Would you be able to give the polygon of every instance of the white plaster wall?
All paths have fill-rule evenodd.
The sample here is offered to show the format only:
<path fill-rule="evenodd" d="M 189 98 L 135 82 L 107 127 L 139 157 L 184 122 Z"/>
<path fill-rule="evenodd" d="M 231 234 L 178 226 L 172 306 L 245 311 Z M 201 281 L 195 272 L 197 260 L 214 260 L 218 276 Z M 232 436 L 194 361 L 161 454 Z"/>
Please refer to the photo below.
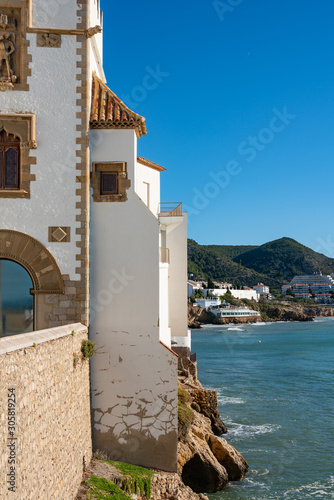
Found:
<path fill-rule="evenodd" d="M 90 7 L 90 27 L 101 26 L 103 29 L 103 17 L 102 13 L 100 9 L 100 3 L 96 0 L 91 0 Z M 94 36 L 95 43 L 98 51 L 100 61 L 103 66 L 103 32 Z"/>
<path fill-rule="evenodd" d="M 91 300 L 90 337 L 96 344 L 96 353 L 92 360 L 91 378 L 92 382 L 93 438 L 95 448 L 106 450 L 112 458 L 150 466 L 159 463 L 161 468 L 175 471 L 177 450 L 177 357 L 159 343 L 159 222 L 134 192 L 134 168 L 137 156 L 136 137 L 133 130 L 96 131 L 96 145 L 92 145 L 92 161 L 126 161 L 131 184 L 126 202 L 91 202 L 91 236 L 90 245 L 91 283 Z"/>
<path fill-rule="evenodd" d="M 171 330 L 169 327 L 169 265 L 166 263 L 160 263 L 160 269 L 159 298 L 159 315 L 160 319 L 159 323 L 160 327 L 160 340 L 169 347 L 171 347 Z"/>
<path fill-rule="evenodd" d="M 188 337 L 188 331 L 187 306 L 188 301 L 187 298 L 187 214 L 183 213 L 184 219 L 182 223 L 167 233 L 167 246 L 170 250 L 170 262 L 169 271 L 170 275 L 169 282 L 169 297 L 170 319 L 170 324 L 172 337 Z"/>
<path fill-rule="evenodd" d="M 148 183 L 150 187 L 150 194 L 149 207 L 153 214 L 157 216 L 159 210 L 160 198 L 160 172 L 137 162 L 136 165 L 136 181 L 135 190 L 139 197 L 145 202 L 147 197 L 146 194 L 146 185 L 143 183 Z"/>
<path fill-rule="evenodd" d="M 105 76 L 103 68 L 103 32 L 95 35 L 89 39 L 90 55 L 90 61 L 91 71 L 96 73 L 98 77 L 105 81 Z M 97 0 L 91 0 L 90 5 L 90 27 L 101 26 L 102 28 L 102 17 L 101 12 L 98 8 L 98 4 Z"/>
<path fill-rule="evenodd" d="M 33 22 L 33 27 L 51 28 L 74 29 L 77 27 L 78 18 L 77 13 L 78 6 L 76 0 L 32 0 Z"/>
<path fill-rule="evenodd" d="M 92 362 L 92 390 L 93 428 L 95 448 L 106 450 L 113 458 L 153 466 L 162 443 L 171 438 L 160 467 L 172 470 L 176 464 L 177 394 L 177 361 L 174 355 L 159 343 L 159 231 L 158 222 L 137 197 L 133 193 L 125 203 L 93 203 L 91 223 L 91 304 L 90 337 L 96 344 L 96 354 Z"/>
<path fill-rule="evenodd" d="M 137 152 L 137 141 L 135 131 L 131 129 L 127 130 L 91 130 L 91 158 L 92 162 L 103 162 L 112 161 L 127 162 L 127 166 L 128 178 L 131 179 L 131 186 L 130 191 L 134 191 L 134 174 Z"/>
<path fill-rule="evenodd" d="M 31 165 L 31 173 L 36 175 L 36 181 L 31 181 L 31 199 L 0 199 L 0 228 L 11 229 L 21 231 L 34 237 L 49 249 L 55 257 L 63 274 L 69 274 L 72 279 L 80 279 L 75 273 L 76 263 L 75 256 L 77 252 L 75 231 L 76 227 L 75 217 L 77 212 L 75 205 L 77 200 L 75 194 L 76 187 L 75 152 L 77 148 L 76 115 L 77 84 L 76 75 L 76 38 L 72 36 L 62 36 L 62 45 L 60 49 L 36 47 L 36 35 L 32 34 L 27 36 L 30 41 L 29 51 L 32 55 L 32 75 L 29 79 L 30 92 L 0 92 L 0 109 L 2 113 L 32 113 L 36 115 L 37 149 L 30 152 L 31 156 L 37 156 L 37 165 Z M 71 226 L 71 243 L 48 243 L 48 226 Z"/>

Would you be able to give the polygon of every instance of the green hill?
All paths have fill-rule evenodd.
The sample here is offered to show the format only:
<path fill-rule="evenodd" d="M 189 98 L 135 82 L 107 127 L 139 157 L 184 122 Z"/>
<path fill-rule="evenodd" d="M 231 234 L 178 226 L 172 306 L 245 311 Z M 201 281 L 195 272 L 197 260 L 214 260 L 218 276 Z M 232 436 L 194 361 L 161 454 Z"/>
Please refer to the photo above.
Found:
<path fill-rule="evenodd" d="M 207 248 L 208 249 L 213 250 L 221 255 L 233 260 L 237 260 L 236 258 L 240 255 L 248 252 L 259 247 L 252 245 L 245 246 L 221 245 L 203 245 L 203 248 Z"/>
<path fill-rule="evenodd" d="M 316 252 L 290 238 L 283 238 L 258 246 L 200 245 L 193 240 L 188 240 L 188 270 L 200 279 L 210 277 L 215 280 L 227 281 L 239 286 L 252 286 L 260 281 L 275 289 L 279 289 L 281 285 L 287 283 L 296 275 L 311 274 L 321 272 L 325 274 L 334 273 L 334 260 Z"/>
<path fill-rule="evenodd" d="M 230 282 L 239 286 L 252 286 L 257 283 L 265 280 L 268 285 L 277 289 L 280 285 L 276 280 L 272 279 L 269 282 L 267 276 L 263 274 L 247 268 L 241 265 L 229 258 L 220 250 L 214 249 L 209 246 L 202 246 L 198 244 L 193 240 L 188 240 L 188 272 L 193 274 L 199 279 L 207 279 L 208 276 L 216 280 Z"/>

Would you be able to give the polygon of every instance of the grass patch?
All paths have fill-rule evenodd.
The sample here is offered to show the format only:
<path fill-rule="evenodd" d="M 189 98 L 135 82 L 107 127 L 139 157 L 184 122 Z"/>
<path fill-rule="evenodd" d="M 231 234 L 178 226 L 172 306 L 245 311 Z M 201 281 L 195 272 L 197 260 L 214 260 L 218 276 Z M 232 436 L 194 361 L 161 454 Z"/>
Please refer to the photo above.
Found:
<path fill-rule="evenodd" d="M 114 500 L 128 500 L 132 498 L 128 495 L 116 485 L 112 482 L 107 480 L 108 479 L 98 477 L 93 475 L 86 483 L 86 485 L 93 489 L 88 491 L 89 498 L 93 500 L 110 500 L 111 498 Z"/>
<path fill-rule="evenodd" d="M 147 499 L 150 499 L 151 495 L 151 482 L 154 472 L 142 467 L 137 466 L 126 463 L 114 461 L 107 460 L 105 461 L 120 471 L 125 478 L 125 483 L 124 488 L 125 492 L 130 494 L 134 493 L 136 494 L 140 492 L 141 494 L 146 496 Z"/>

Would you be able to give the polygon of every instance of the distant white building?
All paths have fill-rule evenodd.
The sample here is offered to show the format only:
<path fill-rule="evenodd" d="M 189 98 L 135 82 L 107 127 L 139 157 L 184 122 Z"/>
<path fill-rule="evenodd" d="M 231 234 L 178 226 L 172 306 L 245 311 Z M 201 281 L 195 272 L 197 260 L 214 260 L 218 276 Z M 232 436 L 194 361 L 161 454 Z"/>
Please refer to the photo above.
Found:
<path fill-rule="evenodd" d="M 203 291 L 203 287 L 202 284 L 192 280 L 188 280 L 187 284 L 188 296 L 189 297 L 196 294 L 199 290 Z"/>
<path fill-rule="evenodd" d="M 221 304 L 221 301 L 219 297 L 206 297 L 208 298 L 198 299 L 197 298 L 195 305 L 199 306 L 204 309 L 208 309 L 211 307 L 217 306 Z"/>
<path fill-rule="evenodd" d="M 304 298 L 309 298 L 313 294 L 325 294 L 329 292 L 334 289 L 334 279 L 333 275 L 312 274 L 314 275 L 309 275 L 295 276 L 288 285 L 282 285 L 282 293 L 286 294 L 287 290 L 290 289 L 293 295 L 297 297 Z"/>
<path fill-rule="evenodd" d="M 252 289 L 240 290 L 230 289 L 230 293 L 231 293 L 233 297 L 240 299 L 245 299 L 259 301 L 260 295 L 258 292 Z M 225 295 L 227 291 L 226 289 L 205 289 L 204 288 L 203 293 L 206 297 L 207 294 L 214 295 L 220 297 Z"/>
<path fill-rule="evenodd" d="M 231 308 L 218 307 L 214 308 L 210 308 L 210 312 L 212 312 L 216 317 L 220 318 L 239 317 L 239 318 L 244 317 L 258 317 L 261 315 L 260 312 L 252 310 L 246 307 L 235 307 Z"/>
<path fill-rule="evenodd" d="M 232 285 L 231 283 L 221 282 L 214 282 L 215 286 L 217 286 L 219 289 L 228 290 L 232 289 Z"/>
<path fill-rule="evenodd" d="M 236 290 L 232 289 L 234 290 L 230 290 L 232 295 L 236 298 L 241 299 L 256 300 L 254 301 L 258 302 L 260 298 L 260 294 L 255 290 L 250 289 L 248 290 Z"/>
<path fill-rule="evenodd" d="M 294 277 L 288 285 L 282 285 L 282 293 L 286 294 L 289 289 L 292 295 L 297 298 L 310 299 L 312 298 L 315 302 L 324 304 L 333 303 L 333 298 L 331 293 L 334 289 L 334 274 L 330 275 L 324 275 L 320 274 L 297 276 Z"/>
<path fill-rule="evenodd" d="M 261 296 L 263 296 L 268 297 L 270 294 L 270 290 L 268 286 L 266 286 L 262 283 L 259 283 L 255 286 L 253 286 L 253 289 L 257 291 L 260 295 Z"/>

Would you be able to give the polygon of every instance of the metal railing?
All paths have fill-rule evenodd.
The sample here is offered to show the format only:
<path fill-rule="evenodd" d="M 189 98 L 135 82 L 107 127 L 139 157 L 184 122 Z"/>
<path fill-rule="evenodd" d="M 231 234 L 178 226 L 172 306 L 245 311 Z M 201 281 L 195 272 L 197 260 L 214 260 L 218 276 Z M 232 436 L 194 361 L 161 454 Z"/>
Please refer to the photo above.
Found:
<path fill-rule="evenodd" d="M 167 202 L 165 203 L 160 203 L 159 206 L 159 216 L 182 216 L 182 203 L 178 202 Z"/>
<path fill-rule="evenodd" d="M 163 248 L 165 247 L 161 248 L 160 249 L 160 263 L 170 263 L 170 253 L 169 248 Z"/>

